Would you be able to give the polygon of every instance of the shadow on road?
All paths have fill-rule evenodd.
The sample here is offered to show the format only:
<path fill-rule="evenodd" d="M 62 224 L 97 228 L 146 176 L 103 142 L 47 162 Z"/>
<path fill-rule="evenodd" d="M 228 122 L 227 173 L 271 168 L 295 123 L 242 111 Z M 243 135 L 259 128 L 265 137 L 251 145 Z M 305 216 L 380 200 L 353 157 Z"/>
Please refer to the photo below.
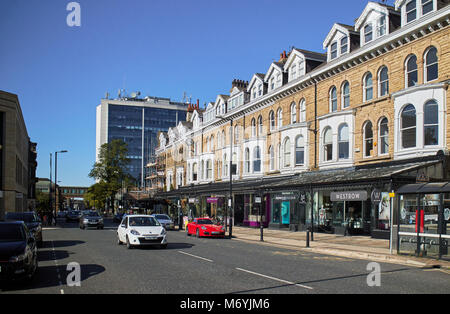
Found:
<path fill-rule="evenodd" d="M 69 257 L 70 255 L 70 253 L 68 251 L 64 250 L 58 250 L 52 251 L 54 250 L 49 250 L 43 251 L 39 250 L 38 253 L 37 258 L 38 256 L 38 262 L 51 261 L 64 259 Z"/>
<path fill-rule="evenodd" d="M 153 246 L 137 246 L 132 249 L 152 250 L 171 250 L 188 249 L 194 247 L 192 246 L 196 246 L 194 244 L 186 243 L 168 243 L 168 246 L 164 249 L 160 249 L 158 245 Z"/>
<path fill-rule="evenodd" d="M 6 283 L 0 283 L 0 291 L 16 291 L 38 289 L 56 287 L 65 288 L 67 282 L 67 278 L 74 269 L 67 270 L 65 265 L 63 266 L 47 266 L 39 267 L 35 277 L 29 282 L 21 281 Z M 80 265 L 81 273 L 81 287 L 84 281 L 105 271 L 103 266 L 95 264 L 87 264 L 85 265 Z M 58 271 L 61 277 L 61 281 L 58 277 Z"/>

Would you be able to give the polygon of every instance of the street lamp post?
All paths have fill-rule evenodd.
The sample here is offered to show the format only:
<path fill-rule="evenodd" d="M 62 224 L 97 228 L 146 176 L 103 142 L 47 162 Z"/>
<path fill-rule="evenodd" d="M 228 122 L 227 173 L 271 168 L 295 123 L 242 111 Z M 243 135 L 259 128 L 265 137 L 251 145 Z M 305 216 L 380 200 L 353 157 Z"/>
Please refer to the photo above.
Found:
<path fill-rule="evenodd" d="M 54 210 L 55 216 L 55 226 L 56 224 L 57 206 L 58 205 L 57 196 L 57 177 L 57 157 L 58 153 L 65 153 L 69 151 L 65 150 L 61 150 L 63 151 L 59 151 L 55 152 L 55 212 Z"/>
<path fill-rule="evenodd" d="M 229 192 L 230 196 L 228 205 L 229 209 L 230 216 L 229 233 L 229 238 L 233 237 L 232 236 L 233 215 L 232 189 L 233 161 L 233 148 L 232 150 L 233 144 L 233 119 L 231 118 L 225 118 L 221 116 L 216 116 L 216 118 L 218 118 L 224 121 L 230 121 L 230 128 L 231 126 L 230 133 L 230 164 L 229 168 L 230 173 L 230 177 Z M 228 211 L 226 211 L 225 217 L 225 229 L 226 231 L 228 216 Z"/>

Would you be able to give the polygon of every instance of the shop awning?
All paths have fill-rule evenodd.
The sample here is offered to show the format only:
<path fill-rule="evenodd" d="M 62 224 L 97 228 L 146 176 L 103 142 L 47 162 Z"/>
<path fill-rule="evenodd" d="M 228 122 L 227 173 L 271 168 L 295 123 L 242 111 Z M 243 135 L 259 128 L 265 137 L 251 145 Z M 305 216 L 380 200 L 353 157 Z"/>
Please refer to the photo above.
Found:
<path fill-rule="evenodd" d="M 404 164 L 396 164 L 387 166 L 373 167 L 356 167 L 340 169 L 312 171 L 301 173 L 288 180 L 285 180 L 262 186 L 264 189 L 278 189 L 287 186 L 294 186 L 299 187 L 303 186 L 320 187 L 331 185 L 344 185 L 342 184 L 358 185 L 362 186 L 365 183 L 372 183 L 375 181 L 389 180 L 395 177 L 408 177 L 412 180 L 415 179 L 415 175 L 410 174 L 418 170 L 438 164 L 440 161 L 428 161 L 424 162 L 420 162 Z"/>
<path fill-rule="evenodd" d="M 450 193 L 450 182 L 434 182 L 432 183 L 407 184 L 401 187 L 397 192 L 397 194 L 433 194 L 446 193 Z"/>

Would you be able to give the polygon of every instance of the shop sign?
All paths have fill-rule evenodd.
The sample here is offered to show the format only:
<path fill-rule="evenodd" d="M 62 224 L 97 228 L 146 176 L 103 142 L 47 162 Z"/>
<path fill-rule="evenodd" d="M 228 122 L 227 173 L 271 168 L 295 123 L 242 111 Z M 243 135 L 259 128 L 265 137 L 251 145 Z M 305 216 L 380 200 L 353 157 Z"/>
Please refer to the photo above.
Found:
<path fill-rule="evenodd" d="M 208 197 L 207 199 L 207 203 L 218 203 L 218 197 Z"/>
<path fill-rule="evenodd" d="M 255 203 L 256 203 L 260 204 L 261 202 L 261 197 L 255 197 Z"/>
<path fill-rule="evenodd" d="M 374 189 L 371 194 L 371 200 L 374 205 L 378 205 L 382 200 L 382 194 L 380 190 L 376 189 Z"/>
<path fill-rule="evenodd" d="M 19 199 L 23 199 L 23 193 L 17 193 L 16 191 L 16 198 Z"/>
<path fill-rule="evenodd" d="M 285 195 L 277 195 L 273 198 L 276 200 L 284 200 L 282 201 L 291 200 L 295 200 L 296 198 L 296 196 L 292 194 L 287 194 Z"/>
<path fill-rule="evenodd" d="M 301 204 L 305 204 L 307 203 L 306 198 L 306 193 L 302 192 L 304 193 L 300 193 L 299 196 L 299 203 Z"/>
<path fill-rule="evenodd" d="M 426 169 L 420 169 L 422 170 L 418 170 L 416 178 L 416 182 L 419 183 L 423 182 L 426 183 L 430 181 L 430 179 L 425 170 Z"/>
<path fill-rule="evenodd" d="M 331 193 L 330 197 L 331 201 L 366 201 L 368 197 L 367 192 L 368 191 L 345 191 L 343 192 L 331 192 Z"/>

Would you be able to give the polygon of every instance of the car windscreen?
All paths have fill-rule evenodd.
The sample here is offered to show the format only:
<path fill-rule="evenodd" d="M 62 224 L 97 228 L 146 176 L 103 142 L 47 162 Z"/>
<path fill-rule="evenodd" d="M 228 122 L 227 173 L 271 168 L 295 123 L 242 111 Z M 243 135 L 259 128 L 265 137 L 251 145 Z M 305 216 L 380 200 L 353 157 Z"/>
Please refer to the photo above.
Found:
<path fill-rule="evenodd" d="M 0 242 L 7 242 L 24 241 L 25 239 L 25 235 L 23 227 L 21 225 L 13 224 L 1 224 L 0 227 Z"/>
<path fill-rule="evenodd" d="M 154 218 L 152 217 L 130 217 L 129 220 L 129 226 L 131 227 L 135 226 L 137 227 L 156 226 L 160 226 L 159 222 Z"/>
<path fill-rule="evenodd" d="M 209 219 L 199 219 L 198 221 L 197 219 L 197 224 L 213 224 L 213 222 Z"/>
<path fill-rule="evenodd" d="M 161 220 L 170 220 L 170 216 L 169 218 L 167 215 L 155 215 L 156 219 Z"/>
<path fill-rule="evenodd" d="M 7 213 L 6 216 L 6 220 L 23 221 L 27 223 L 37 222 L 36 216 L 32 213 Z"/>
<path fill-rule="evenodd" d="M 91 211 L 93 212 L 89 212 L 85 213 L 86 216 L 93 217 L 99 217 L 101 216 L 97 213 L 99 212 L 97 212 Z"/>

